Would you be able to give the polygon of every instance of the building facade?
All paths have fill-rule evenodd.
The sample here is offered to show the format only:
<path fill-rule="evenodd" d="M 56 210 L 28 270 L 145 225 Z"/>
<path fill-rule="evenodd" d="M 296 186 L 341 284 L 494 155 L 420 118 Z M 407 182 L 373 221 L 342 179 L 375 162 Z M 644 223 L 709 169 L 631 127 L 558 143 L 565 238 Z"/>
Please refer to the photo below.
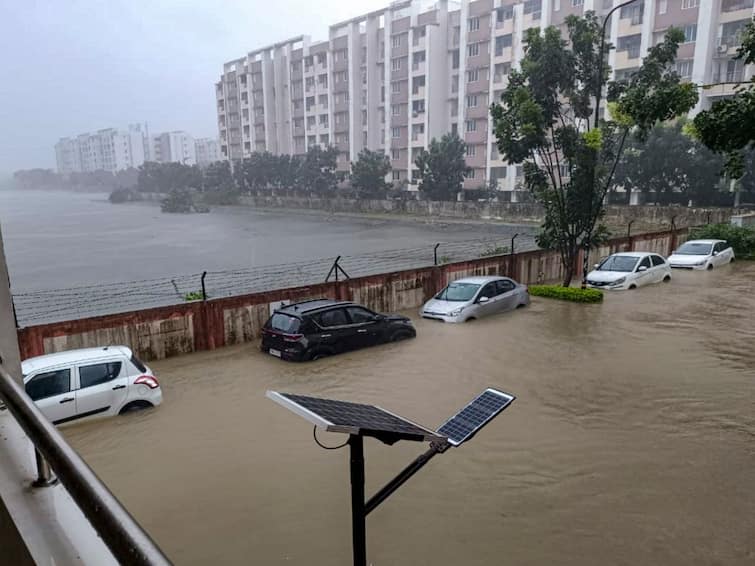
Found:
<path fill-rule="evenodd" d="M 58 173 L 66 174 L 76 172 L 89 172 L 101 170 L 114 172 L 132 167 L 138 167 L 147 160 L 148 154 L 146 147 L 147 131 L 141 124 L 132 124 L 125 130 L 113 128 L 103 129 L 93 133 L 85 133 L 72 138 L 62 138 L 55 146 Z"/>
<path fill-rule="evenodd" d="M 205 167 L 210 164 L 218 161 L 222 159 L 218 140 L 214 138 L 200 138 L 195 140 L 195 145 L 196 163 L 201 167 Z"/>
<path fill-rule="evenodd" d="M 463 188 L 480 188 L 492 180 L 508 199 L 516 201 L 523 179 L 522 167 L 509 164 L 498 155 L 488 110 L 491 102 L 498 100 L 511 70 L 517 68 L 524 54 L 523 40 L 528 29 L 554 25 L 566 32 L 565 17 L 594 10 L 601 17 L 622 0 L 438 0 L 431 5 L 421 0 L 405 0 L 330 27 L 327 41 L 312 42 L 308 36 L 300 36 L 258 49 L 226 64 L 215 88 L 221 157 L 238 160 L 256 151 L 302 154 L 315 144 L 334 145 L 341 151 L 338 168 L 345 171 L 363 148 L 382 151 L 390 156 L 394 183 L 413 187 L 418 177 L 413 165 L 417 152 L 447 132 L 455 131 L 467 142 L 467 163 L 472 169 Z M 686 40 L 679 50 L 677 70 L 684 78 L 700 84 L 732 83 L 747 79 L 753 72 L 734 59 L 740 31 L 753 15 L 753 0 L 640 0 L 617 11 L 611 19 L 609 40 L 615 47 L 608 58 L 616 78 L 637 70 L 645 53 L 673 25 L 684 29 Z M 695 112 L 708 107 L 718 98 L 732 95 L 735 84 L 721 84 L 704 90 Z"/>
<path fill-rule="evenodd" d="M 193 137 L 184 131 L 172 131 L 162 133 L 155 136 L 152 139 L 150 155 L 150 161 L 161 163 L 177 162 L 187 165 L 193 165 L 197 164 L 195 142 Z"/>

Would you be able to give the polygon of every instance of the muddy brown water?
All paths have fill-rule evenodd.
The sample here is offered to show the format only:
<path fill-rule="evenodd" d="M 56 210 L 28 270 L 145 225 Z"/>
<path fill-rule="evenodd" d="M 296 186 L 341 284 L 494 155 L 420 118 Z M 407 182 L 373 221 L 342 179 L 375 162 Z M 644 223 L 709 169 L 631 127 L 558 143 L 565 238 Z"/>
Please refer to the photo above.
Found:
<path fill-rule="evenodd" d="M 418 321 L 418 339 L 298 366 L 261 355 L 252 344 L 153 363 L 164 389 L 165 404 L 157 410 L 66 429 L 65 435 L 177 564 L 345 565 L 351 563 L 348 451 L 324 451 L 312 441 L 312 429 L 305 421 L 265 398 L 268 389 L 375 403 L 432 428 L 487 385 L 517 394 L 518 400 L 470 443 L 436 458 L 368 518 L 368 557 L 373 565 L 691 565 L 755 565 L 755 264 L 740 263 L 711 273 L 675 273 L 673 283 L 608 295 L 603 305 L 582 306 L 536 298 L 528 309 L 460 326 Z M 423 448 L 407 442 L 388 447 L 369 439 L 366 443 L 368 493 L 378 488 Z M 335 445 L 343 437 L 323 434 L 323 440 Z"/>

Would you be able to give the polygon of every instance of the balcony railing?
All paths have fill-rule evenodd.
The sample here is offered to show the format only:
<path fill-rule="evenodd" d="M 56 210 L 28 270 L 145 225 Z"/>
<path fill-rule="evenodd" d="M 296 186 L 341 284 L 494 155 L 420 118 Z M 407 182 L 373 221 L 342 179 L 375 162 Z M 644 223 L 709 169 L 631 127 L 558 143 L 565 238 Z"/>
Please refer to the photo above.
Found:
<path fill-rule="evenodd" d="M 120 564 L 166 566 L 172 564 L 156 544 L 81 458 L 67 443 L 59 432 L 42 414 L 20 385 L 0 365 L 0 398 L 35 447 L 37 464 L 38 478 L 35 484 L 39 486 L 48 486 L 53 484 L 52 470 Z"/>

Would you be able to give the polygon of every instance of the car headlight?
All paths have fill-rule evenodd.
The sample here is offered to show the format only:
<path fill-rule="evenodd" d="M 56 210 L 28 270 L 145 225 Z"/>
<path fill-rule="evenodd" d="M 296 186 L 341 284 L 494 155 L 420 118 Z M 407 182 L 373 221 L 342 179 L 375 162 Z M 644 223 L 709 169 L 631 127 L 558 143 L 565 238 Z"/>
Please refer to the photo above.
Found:
<path fill-rule="evenodd" d="M 696 266 L 701 266 L 705 264 L 707 260 L 705 259 L 700 261 L 699 261 L 694 264 Z"/>
<path fill-rule="evenodd" d="M 626 282 L 626 277 L 622 277 L 612 282 L 612 285 L 618 285 L 622 284 Z"/>
<path fill-rule="evenodd" d="M 462 307 L 449 312 L 449 316 L 454 317 L 460 315 L 463 310 L 463 307 Z"/>

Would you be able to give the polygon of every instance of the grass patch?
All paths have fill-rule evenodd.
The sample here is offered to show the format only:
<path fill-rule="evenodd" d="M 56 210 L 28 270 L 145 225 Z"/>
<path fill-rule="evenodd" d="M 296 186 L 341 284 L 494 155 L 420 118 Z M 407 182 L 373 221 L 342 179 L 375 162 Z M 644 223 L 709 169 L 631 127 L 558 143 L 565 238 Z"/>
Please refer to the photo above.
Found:
<path fill-rule="evenodd" d="M 530 295 L 569 301 L 580 303 L 599 303 L 603 301 L 603 292 L 595 289 L 585 289 L 570 287 L 564 287 L 557 285 L 535 285 L 528 287 Z"/>

